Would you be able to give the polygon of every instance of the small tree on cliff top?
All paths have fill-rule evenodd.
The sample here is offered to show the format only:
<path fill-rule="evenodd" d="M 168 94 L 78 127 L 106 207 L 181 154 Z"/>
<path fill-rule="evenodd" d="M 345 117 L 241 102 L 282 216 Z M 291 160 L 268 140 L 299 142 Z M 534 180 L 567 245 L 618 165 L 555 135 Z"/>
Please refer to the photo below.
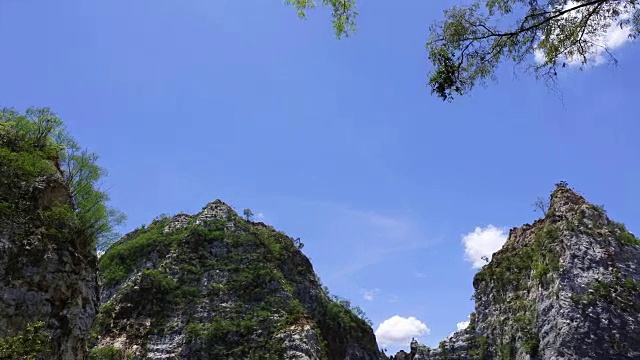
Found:
<path fill-rule="evenodd" d="M 243 210 L 243 215 L 244 215 L 246 220 L 249 221 L 251 221 L 252 220 L 254 215 L 252 211 L 249 209 L 247 208 Z"/>

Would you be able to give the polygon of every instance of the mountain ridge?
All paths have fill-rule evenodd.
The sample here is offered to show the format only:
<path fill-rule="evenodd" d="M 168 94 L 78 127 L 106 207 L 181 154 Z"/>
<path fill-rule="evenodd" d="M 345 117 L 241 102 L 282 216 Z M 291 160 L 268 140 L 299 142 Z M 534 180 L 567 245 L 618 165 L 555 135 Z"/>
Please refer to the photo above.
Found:
<path fill-rule="evenodd" d="M 522 360 L 549 359 L 623 359 L 640 358 L 640 241 L 621 224 L 608 218 L 603 207 L 594 205 L 568 187 L 567 182 L 559 182 L 550 197 L 549 206 L 542 219 L 510 229 L 507 240 L 501 249 L 494 253 L 490 262 L 481 268 L 475 276 L 473 282 L 476 305 L 468 327 L 443 340 L 437 348 L 430 348 L 412 341 L 410 359 L 510 359 Z"/>
<path fill-rule="evenodd" d="M 332 298 L 315 273 L 309 259 L 300 252 L 301 243 L 268 225 L 243 219 L 229 206 L 221 200 L 215 200 L 193 215 L 181 213 L 171 217 L 157 218 L 149 226 L 136 229 L 114 244 L 100 259 L 100 274 L 104 285 L 101 294 L 102 306 L 94 328 L 95 345 L 91 352 L 95 358 L 108 353 L 151 359 L 170 358 L 227 359 L 379 359 L 380 355 L 371 327 L 353 311 L 359 311 L 346 300 Z"/>

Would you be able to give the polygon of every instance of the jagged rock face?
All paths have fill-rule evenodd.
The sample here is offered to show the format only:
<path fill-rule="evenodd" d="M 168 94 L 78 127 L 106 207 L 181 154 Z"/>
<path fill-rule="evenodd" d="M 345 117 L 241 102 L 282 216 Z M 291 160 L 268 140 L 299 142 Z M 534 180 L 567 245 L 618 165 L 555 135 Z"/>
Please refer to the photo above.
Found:
<path fill-rule="evenodd" d="M 291 238 L 262 223 L 245 221 L 223 202 L 217 200 L 195 215 L 179 214 L 171 218 L 157 219 L 148 227 L 135 230 L 113 245 L 100 259 L 100 274 L 103 281 L 102 306 L 94 328 L 96 337 L 92 357 L 129 356 L 135 359 L 289 359 L 373 360 L 381 358 L 372 329 L 348 308 L 330 300 L 322 288 L 309 260 L 300 251 Z"/>
<path fill-rule="evenodd" d="M 33 157 L 33 163 L 42 167 L 34 178 L 20 177 L 22 169 L 0 162 L 0 358 L 18 359 L 39 354 L 38 359 L 86 360 L 88 334 L 98 306 L 97 259 L 91 242 L 79 234 L 71 223 L 56 222 L 55 211 L 58 205 L 70 203 L 70 197 L 61 177 L 53 162 Z"/>
<path fill-rule="evenodd" d="M 393 360 L 409 360 L 411 355 L 410 353 L 407 353 L 403 350 L 401 350 L 397 352 L 395 356 L 391 356 L 390 359 Z"/>
<path fill-rule="evenodd" d="M 320 336 L 312 324 L 306 323 L 300 323 L 292 326 L 283 331 L 278 334 L 279 341 L 282 341 L 285 350 L 283 358 L 290 359 L 319 360 L 321 359 L 322 350 Z"/>
<path fill-rule="evenodd" d="M 503 248 L 494 254 L 491 262 L 483 267 L 474 278 L 476 308 L 468 328 L 458 332 L 434 349 L 413 345 L 414 359 L 567 359 L 640 359 L 640 242 L 621 224 L 609 219 L 602 208 L 591 204 L 561 183 L 552 195 L 549 209 L 543 219 L 511 230 L 508 239 Z"/>

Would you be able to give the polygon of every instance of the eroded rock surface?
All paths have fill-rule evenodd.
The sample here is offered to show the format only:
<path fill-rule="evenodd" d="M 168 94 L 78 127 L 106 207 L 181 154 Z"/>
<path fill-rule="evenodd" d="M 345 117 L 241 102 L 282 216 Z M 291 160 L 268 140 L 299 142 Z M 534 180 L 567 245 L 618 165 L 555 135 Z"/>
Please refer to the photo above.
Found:
<path fill-rule="evenodd" d="M 17 178 L 4 164 L 0 164 L 0 204 L 11 210 L 0 213 L 0 342 L 6 342 L 26 334 L 33 334 L 27 329 L 38 324 L 36 334 L 43 344 L 26 341 L 10 350 L 9 358 L 25 354 L 39 354 L 41 359 L 82 360 L 87 357 L 87 342 L 91 325 L 98 307 L 97 260 L 92 242 L 81 234 L 73 224 L 52 222 L 52 214 L 57 205 L 69 204 L 70 198 L 61 176 L 53 163 L 48 163 L 46 172 L 31 181 Z"/>
<path fill-rule="evenodd" d="M 372 360 L 381 358 L 371 327 L 352 312 L 349 306 L 331 300 L 319 281 L 308 258 L 302 254 L 293 239 L 265 224 L 244 220 L 222 201 L 217 200 L 204 207 L 200 213 L 193 215 L 184 214 L 158 219 L 151 224 L 126 235 L 100 258 L 100 273 L 103 281 L 102 306 L 94 330 L 97 335 L 92 354 L 114 353 L 139 359 L 229 359 Z"/>
<path fill-rule="evenodd" d="M 439 347 L 432 349 L 416 344 L 411 345 L 412 359 L 513 359 L 522 360 L 545 359 L 561 360 L 580 359 L 640 359 L 640 241 L 622 225 L 608 218 L 603 208 L 591 204 L 561 182 L 552 194 L 549 208 L 544 218 L 511 231 L 503 248 L 494 254 L 492 260 L 479 271 L 474 279 L 476 307 L 469 327 L 441 342 Z"/>

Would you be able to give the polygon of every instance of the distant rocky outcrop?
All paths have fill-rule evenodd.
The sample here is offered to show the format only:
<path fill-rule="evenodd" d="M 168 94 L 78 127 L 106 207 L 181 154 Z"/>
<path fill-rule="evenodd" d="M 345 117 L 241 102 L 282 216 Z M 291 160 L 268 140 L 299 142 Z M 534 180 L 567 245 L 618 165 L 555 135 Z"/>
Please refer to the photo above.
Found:
<path fill-rule="evenodd" d="M 302 254 L 293 239 L 263 223 L 246 221 L 221 200 L 215 200 L 196 215 L 179 214 L 172 217 L 158 218 L 147 227 L 140 228 L 126 235 L 109 249 L 100 259 L 100 275 L 103 282 L 101 296 L 102 305 L 93 330 L 94 340 L 91 356 L 96 359 L 130 357 L 134 359 L 229 359 L 372 360 L 381 358 L 372 329 L 367 323 L 352 312 L 348 304 L 333 301 L 318 279 L 308 258 Z"/>
<path fill-rule="evenodd" d="M 602 206 L 592 205 L 562 182 L 551 195 L 549 208 L 542 219 L 511 230 L 503 248 L 494 254 L 492 260 L 477 273 L 473 281 L 476 305 L 468 327 L 443 340 L 437 348 L 430 348 L 414 343 L 410 346 L 413 360 L 439 359 L 512 359 L 523 360 L 546 359 L 562 360 L 577 359 L 640 359 L 640 241 L 621 224 L 608 218 Z"/>
<path fill-rule="evenodd" d="M 405 350 L 401 350 L 396 353 L 396 354 L 389 357 L 389 360 L 409 360 L 411 355 L 411 354 L 404 351 Z"/>
<path fill-rule="evenodd" d="M 90 328 L 99 304 L 97 276 L 97 259 L 93 242 L 74 221 L 66 221 L 75 218 L 71 209 L 71 198 L 60 171 L 56 165 L 56 156 L 34 147 L 16 145 L 12 141 L 15 135 L 5 122 L 0 121 L 0 359 L 35 359 L 82 360 L 87 358 L 87 344 Z"/>

